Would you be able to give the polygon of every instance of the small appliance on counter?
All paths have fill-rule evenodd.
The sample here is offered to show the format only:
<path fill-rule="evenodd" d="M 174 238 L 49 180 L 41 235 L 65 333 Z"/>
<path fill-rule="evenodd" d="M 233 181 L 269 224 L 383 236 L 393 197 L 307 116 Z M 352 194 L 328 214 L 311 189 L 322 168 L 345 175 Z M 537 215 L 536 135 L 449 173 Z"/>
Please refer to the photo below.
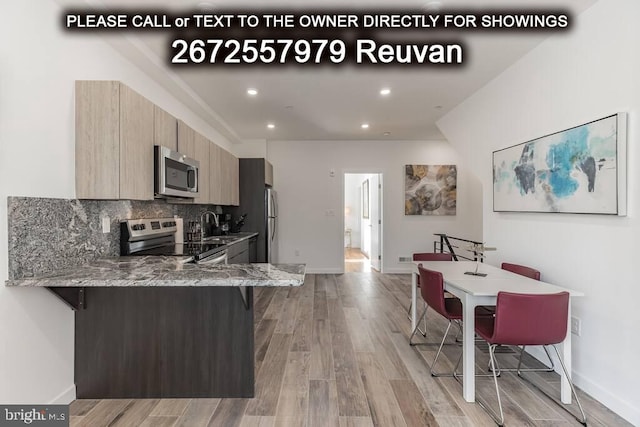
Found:
<path fill-rule="evenodd" d="M 244 225 L 245 225 L 245 219 L 247 218 L 247 214 L 245 213 L 240 216 L 234 223 L 231 229 L 231 232 L 235 233 L 239 233 Z"/>
<path fill-rule="evenodd" d="M 228 235 L 230 231 L 230 224 L 232 219 L 232 215 L 227 213 L 228 214 L 224 214 L 223 219 L 222 217 L 220 228 L 221 226 L 221 230 L 224 235 Z"/>
<path fill-rule="evenodd" d="M 184 262 L 190 262 L 202 264 L 227 264 L 227 254 L 226 245 L 222 243 L 203 243 L 199 241 L 199 229 L 198 232 L 198 241 L 192 241 L 182 242 L 182 218 L 159 218 L 157 219 L 131 219 L 121 222 L 121 255 L 142 256 L 150 255 L 165 256 L 180 256 L 185 258 Z M 190 230 L 188 227 L 186 237 L 188 241 Z"/>

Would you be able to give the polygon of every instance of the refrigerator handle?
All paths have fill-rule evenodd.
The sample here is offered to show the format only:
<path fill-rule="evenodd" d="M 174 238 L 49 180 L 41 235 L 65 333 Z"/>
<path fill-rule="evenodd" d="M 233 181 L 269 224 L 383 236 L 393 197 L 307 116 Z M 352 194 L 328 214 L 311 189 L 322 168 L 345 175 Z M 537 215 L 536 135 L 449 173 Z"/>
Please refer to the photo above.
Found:
<path fill-rule="evenodd" d="M 271 200 L 273 208 L 272 216 L 275 217 L 279 216 L 278 215 L 278 209 L 277 204 L 276 197 L 274 197 L 273 193 L 270 193 Z"/>
<path fill-rule="evenodd" d="M 272 232 L 270 238 L 271 242 L 273 242 L 275 237 L 277 224 L 277 220 L 274 218 L 271 219 L 273 224 L 271 228 L 272 228 Z"/>

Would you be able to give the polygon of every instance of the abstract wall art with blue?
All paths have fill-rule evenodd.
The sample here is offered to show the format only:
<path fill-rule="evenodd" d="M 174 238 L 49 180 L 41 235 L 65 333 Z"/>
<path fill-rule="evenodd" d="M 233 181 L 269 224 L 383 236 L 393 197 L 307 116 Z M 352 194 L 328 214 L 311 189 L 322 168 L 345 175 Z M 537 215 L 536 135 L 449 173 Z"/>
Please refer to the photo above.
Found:
<path fill-rule="evenodd" d="M 620 113 L 507 148 L 493 152 L 493 211 L 546 212 L 626 215 L 626 113 Z"/>

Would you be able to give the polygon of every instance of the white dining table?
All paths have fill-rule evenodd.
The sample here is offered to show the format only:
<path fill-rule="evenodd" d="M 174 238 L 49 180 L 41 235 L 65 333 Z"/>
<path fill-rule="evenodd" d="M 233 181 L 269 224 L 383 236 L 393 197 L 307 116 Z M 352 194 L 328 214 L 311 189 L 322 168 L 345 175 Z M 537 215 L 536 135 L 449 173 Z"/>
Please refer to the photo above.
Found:
<path fill-rule="evenodd" d="M 417 288 L 418 265 L 422 264 L 424 268 L 440 272 L 443 276 L 445 290 L 459 298 L 463 307 L 463 341 L 462 345 L 463 357 L 463 397 L 468 402 L 475 402 L 475 307 L 481 305 L 495 305 L 498 292 L 502 291 L 519 293 L 538 294 L 556 293 L 566 291 L 570 293 L 570 298 L 584 296 L 583 293 L 541 281 L 528 278 L 481 262 L 477 271 L 488 274 L 484 277 L 464 274 L 475 270 L 477 262 L 469 261 L 414 261 L 414 271 L 412 275 L 411 295 L 412 299 L 411 322 L 412 331 L 416 328 L 418 295 Z M 568 317 L 567 334 L 559 350 L 568 372 L 571 373 L 571 334 L 570 330 L 571 308 L 570 303 Z M 561 384 L 561 401 L 566 404 L 571 403 L 571 392 L 567 378 L 562 373 Z"/>

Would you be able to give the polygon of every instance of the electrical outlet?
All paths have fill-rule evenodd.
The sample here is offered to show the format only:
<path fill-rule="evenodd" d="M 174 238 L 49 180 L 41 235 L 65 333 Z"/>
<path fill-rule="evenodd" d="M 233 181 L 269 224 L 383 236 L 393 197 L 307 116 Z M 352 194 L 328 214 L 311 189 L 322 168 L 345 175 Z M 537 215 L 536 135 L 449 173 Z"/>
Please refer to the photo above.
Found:
<path fill-rule="evenodd" d="M 576 335 L 579 336 L 581 335 L 581 321 L 579 318 L 571 316 L 571 333 Z"/>
<path fill-rule="evenodd" d="M 294 254 L 296 257 L 300 256 L 300 252 L 297 248 L 294 252 Z"/>
<path fill-rule="evenodd" d="M 102 233 L 106 233 L 105 234 L 110 232 L 110 218 L 107 216 L 101 218 L 102 232 Z"/>

